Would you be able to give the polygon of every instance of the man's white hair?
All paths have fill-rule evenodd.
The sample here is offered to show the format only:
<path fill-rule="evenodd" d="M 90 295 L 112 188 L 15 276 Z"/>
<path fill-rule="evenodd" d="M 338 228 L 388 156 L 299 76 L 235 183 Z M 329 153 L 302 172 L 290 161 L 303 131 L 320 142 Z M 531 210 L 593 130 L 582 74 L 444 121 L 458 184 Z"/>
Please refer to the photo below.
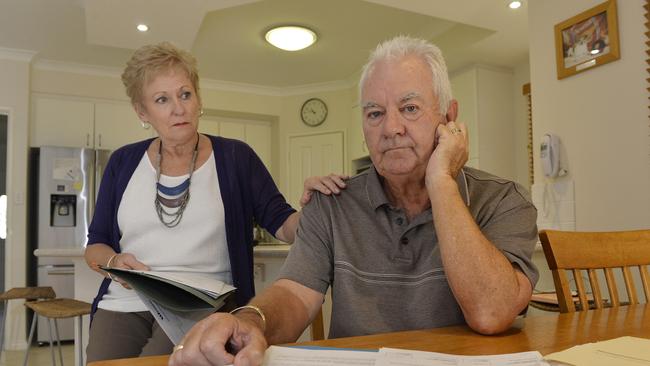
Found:
<path fill-rule="evenodd" d="M 432 86 L 434 93 L 437 97 L 441 114 L 445 115 L 452 97 L 451 89 L 446 64 L 441 52 L 438 47 L 425 40 L 401 35 L 380 43 L 370 55 L 367 63 L 363 67 L 359 83 L 359 95 L 361 95 L 366 81 L 373 71 L 375 64 L 381 61 L 392 60 L 398 59 L 409 55 L 413 55 L 419 57 L 429 65 L 432 75 L 433 84 Z"/>

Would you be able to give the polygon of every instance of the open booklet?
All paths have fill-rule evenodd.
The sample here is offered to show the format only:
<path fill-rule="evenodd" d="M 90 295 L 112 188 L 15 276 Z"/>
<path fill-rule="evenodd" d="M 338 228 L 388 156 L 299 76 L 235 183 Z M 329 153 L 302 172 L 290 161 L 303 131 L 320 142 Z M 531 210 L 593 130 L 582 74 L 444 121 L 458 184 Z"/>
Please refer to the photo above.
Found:
<path fill-rule="evenodd" d="M 225 303 L 228 297 L 234 292 L 235 288 L 221 281 L 205 275 L 183 272 L 170 272 L 131 270 L 116 268 L 99 267 L 105 271 L 118 277 L 125 282 L 135 291 L 170 339 L 176 345 L 181 341 L 184 335 L 195 323 L 221 308 Z"/>

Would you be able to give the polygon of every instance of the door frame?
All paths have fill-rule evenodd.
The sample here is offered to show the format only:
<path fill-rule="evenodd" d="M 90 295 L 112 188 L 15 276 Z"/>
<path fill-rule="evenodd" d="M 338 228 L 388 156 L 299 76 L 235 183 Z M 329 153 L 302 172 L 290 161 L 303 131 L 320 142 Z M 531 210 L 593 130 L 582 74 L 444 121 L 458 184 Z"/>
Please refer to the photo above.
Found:
<path fill-rule="evenodd" d="M 7 197 L 7 223 L 6 221 L 7 231 L 5 241 L 4 263 L 2 263 L 4 270 L 4 278 L 3 289 L 7 290 L 7 283 L 9 283 L 11 272 L 11 261 L 9 260 L 11 252 L 12 245 L 11 244 L 11 213 L 12 200 L 13 194 L 10 179 L 8 179 L 12 166 L 11 162 L 12 160 L 13 141 L 10 137 L 12 133 L 12 126 L 11 119 L 13 112 L 11 108 L 0 106 L 0 114 L 7 116 L 7 142 L 6 147 L 7 151 L 6 160 L 6 164 L 5 189 Z M 7 339 L 5 336 L 5 343 Z M 5 324 L 5 330 L 7 327 Z"/>

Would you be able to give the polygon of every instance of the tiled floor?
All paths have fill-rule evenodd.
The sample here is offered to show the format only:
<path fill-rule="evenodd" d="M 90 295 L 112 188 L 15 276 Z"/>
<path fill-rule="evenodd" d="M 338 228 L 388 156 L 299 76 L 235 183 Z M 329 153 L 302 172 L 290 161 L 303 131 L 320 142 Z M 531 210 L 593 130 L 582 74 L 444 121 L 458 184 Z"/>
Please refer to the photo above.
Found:
<path fill-rule="evenodd" d="M 34 346 L 30 349 L 28 366 L 46 366 L 52 364 L 49 346 Z M 4 350 L 0 359 L 0 366 L 19 366 L 23 365 L 25 351 L 8 351 Z M 71 344 L 64 344 L 62 347 L 64 365 L 69 366 L 74 366 L 74 346 Z M 59 365 L 59 357 L 56 345 L 54 348 L 57 365 Z"/>

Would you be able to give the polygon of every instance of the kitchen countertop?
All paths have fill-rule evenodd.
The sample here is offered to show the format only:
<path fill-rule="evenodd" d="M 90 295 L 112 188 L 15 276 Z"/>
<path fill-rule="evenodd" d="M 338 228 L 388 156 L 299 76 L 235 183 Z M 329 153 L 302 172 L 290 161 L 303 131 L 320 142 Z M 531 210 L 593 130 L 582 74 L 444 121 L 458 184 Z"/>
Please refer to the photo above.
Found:
<path fill-rule="evenodd" d="M 38 249 L 34 250 L 34 255 L 37 257 L 83 257 L 85 249 L 86 248 L 73 247 L 69 248 L 45 249 Z"/>
<path fill-rule="evenodd" d="M 291 246 L 287 244 L 278 244 L 272 243 L 274 244 L 259 244 L 253 248 L 255 258 L 256 257 L 286 257 L 289 251 Z"/>
<path fill-rule="evenodd" d="M 286 257 L 291 246 L 287 244 L 277 244 L 260 244 L 254 247 L 254 257 Z M 47 249 L 38 249 L 34 250 L 34 255 L 38 257 L 83 257 L 85 249 L 86 248 L 73 247 L 69 248 Z"/>

